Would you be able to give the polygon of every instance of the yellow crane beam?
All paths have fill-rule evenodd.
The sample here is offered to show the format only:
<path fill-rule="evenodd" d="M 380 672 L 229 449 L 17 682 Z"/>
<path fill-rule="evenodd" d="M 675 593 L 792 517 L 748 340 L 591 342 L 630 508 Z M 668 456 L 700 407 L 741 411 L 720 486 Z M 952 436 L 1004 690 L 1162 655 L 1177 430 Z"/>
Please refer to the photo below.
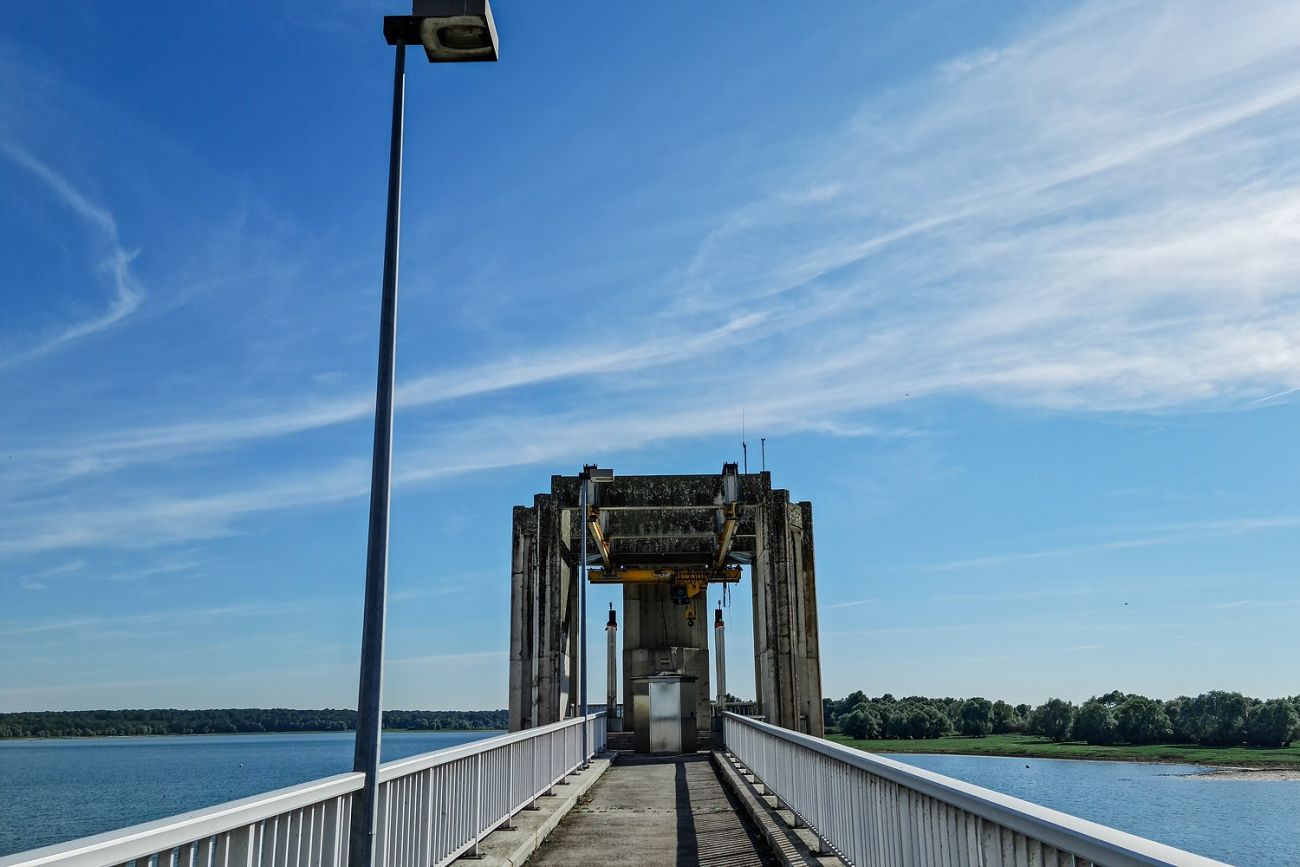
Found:
<path fill-rule="evenodd" d="M 681 567 L 651 568 L 630 568 L 608 569 L 592 568 L 587 572 L 591 583 L 611 584 L 634 583 L 677 583 L 698 582 L 703 584 L 714 583 L 737 583 L 741 577 L 741 569 L 738 565 L 718 569 Z"/>
<path fill-rule="evenodd" d="M 613 567 L 609 543 L 601 526 L 599 508 L 593 506 L 588 509 L 587 526 L 600 554 L 606 570 L 612 569 Z"/>
<path fill-rule="evenodd" d="M 739 520 L 737 505 L 729 502 L 725 507 L 723 524 L 718 536 L 718 550 L 713 565 L 715 569 L 720 569 L 726 561 Z"/>

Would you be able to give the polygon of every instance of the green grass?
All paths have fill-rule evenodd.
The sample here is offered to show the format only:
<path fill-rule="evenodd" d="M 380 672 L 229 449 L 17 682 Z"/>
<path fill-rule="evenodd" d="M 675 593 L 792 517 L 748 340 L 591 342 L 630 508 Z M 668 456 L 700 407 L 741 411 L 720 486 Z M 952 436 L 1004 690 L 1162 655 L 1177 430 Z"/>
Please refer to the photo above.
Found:
<path fill-rule="evenodd" d="M 827 739 L 872 753 L 934 753 L 1051 758 L 1159 762 L 1286 769 L 1300 769 L 1300 744 L 1282 749 L 1198 747 L 1194 745 L 1094 746 L 1079 742 L 1056 743 L 1043 737 L 1027 735 L 992 735 L 982 738 L 957 736 L 928 740 L 891 739 L 871 740 L 856 740 L 840 734 L 830 734 Z"/>

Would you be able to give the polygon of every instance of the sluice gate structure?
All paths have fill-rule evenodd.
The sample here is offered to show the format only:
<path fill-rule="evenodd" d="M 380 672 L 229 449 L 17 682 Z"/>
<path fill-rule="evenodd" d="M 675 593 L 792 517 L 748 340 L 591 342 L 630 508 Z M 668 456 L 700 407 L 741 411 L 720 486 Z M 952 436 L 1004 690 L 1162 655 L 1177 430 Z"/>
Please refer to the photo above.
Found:
<path fill-rule="evenodd" d="M 754 663 L 757 713 L 776 725 L 821 737 L 824 730 L 815 582 L 812 503 L 791 501 L 789 491 L 772 488 L 770 473 L 743 474 L 730 462 L 718 474 L 609 476 L 600 483 L 582 476 L 552 476 L 550 492 L 537 494 L 531 506 L 517 506 L 513 514 L 509 724 L 516 731 L 578 715 L 576 687 L 581 678 L 579 604 L 581 573 L 585 570 L 592 584 L 621 585 L 623 644 L 620 674 L 611 668 L 608 680 L 622 684 L 623 729 L 635 735 L 641 752 L 649 751 L 648 730 L 652 696 L 676 694 L 684 709 L 682 729 L 694 743 L 709 743 L 716 702 L 711 688 L 709 633 L 716 630 L 707 598 L 713 588 L 740 588 L 742 571 L 748 569 L 754 628 Z M 718 677 L 725 677 L 724 657 L 718 655 Z M 579 562 L 585 547 L 588 562 Z"/>
<path fill-rule="evenodd" d="M 513 511 L 509 733 L 378 766 L 374 866 L 439 867 L 464 860 L 466 867 L 604 865 L 806 865 L 880 867 L 1210 867 L 1221 863 L 1026 801 L 823 740 L 811 505 L 772 487 L 769 473 L 743 474 L 731 463 L 716 475 L 636 476 L 552 476 L 550 491 Z M 355 771 L 83 839 L 0 858 L 0 867 L 352 867 L 348 829 L 362 802 L 367 773 Z M 582 575 L 592 582 L 622 585 L 623 650 L 616 653 L 617 611 L 610 615 L 606 661 L 612 676 L 621 661 L 624 720 L 611 719 L 616 693 L 594 714 L 580 700 Z M 708 590 L 743 587 L 747 569 L 753 608 L 757 701 L 746 716 L 732 711 L 723 685 L 710 680 L 708 630 L 715 631 L 716 672 L 727 675 L 720 611 L 709 619 Z"/>

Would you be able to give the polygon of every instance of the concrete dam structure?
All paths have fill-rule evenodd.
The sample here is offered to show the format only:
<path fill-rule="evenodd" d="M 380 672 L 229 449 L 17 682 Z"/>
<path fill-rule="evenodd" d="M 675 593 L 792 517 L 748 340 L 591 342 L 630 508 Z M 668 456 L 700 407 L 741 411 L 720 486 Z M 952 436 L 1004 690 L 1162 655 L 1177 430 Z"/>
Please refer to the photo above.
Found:
<path fill-rule="evenodd" d="M 725 464 L 720 474 L 597 477 L 592 468 L 577 476 L 552 476 L 550 492 L 535 495 L 532 506 L 516 506 L 513 515 L 509 723 L 514 732 L 581 716 L 578 697 L 580 624 L 579 589 L 583 550 L 590 584 L 621 584 L 624 633 L 620 672 L 609 672 L 622 685 L 623 729 L 634 731 L 638 750 L 648 751 L 652 704 L 655 725 L 681 725 L 680 752 L 707 744 L 713 716 L 726 708 L 721 682 L 710 689 L 709 632 L 713 627 L 721 651 L 720 611 L 711 624 L 707 601 L 713 585 L 749 585 L 752 598 L 757 715 L 781 727 L 821 737 L 823 721 L 811 502 L 792 502 L 787 490 L 773 489 L 769 472 L 741 474 L 736 464 Z M 669 701 L 681 704 L 677 721 L 667 719 L 663 709 Z M 719 652 L 719 677 L 725 678 L 726 658 Z"/>
<path fill-rule="evenodd" d="M 769 473 L 743 474 L 727 463 L 719 475 L 614 476 L 591 466 L 577 476 L 552 476 L 551 490 L 514 509 L 510 655 L 509 732 L 381 764 L 376 771 L 343 773 L 125 828 L 0 858 L 0 867 L 437 867 L 505 864 L 553 867 L 617 864 L 627 867 L 767 867 L 771 865 L 985 867 L 1224 867 L 1213 860 L 1003 794 L 823 739 L 811 505 L 772 488 Z M 602 708 L 581 707 L 583 575 L 592 584 L 621 584 L 625 646 L 616 654 L 618 611 L 611 609 L 606 631 L 610 682 L 622 684 L 624 716 L 619 720 L 613 691 Z M 753 604 L 756 703 L 727 703 L 721 609 L 712 612 L 717 679 L 709 678 L 709 589 L 742 587 L 748 581 Z M 374 838 L 359 850 L 350 844 L 365 808 L 367 783 L 374 784 Z"/>

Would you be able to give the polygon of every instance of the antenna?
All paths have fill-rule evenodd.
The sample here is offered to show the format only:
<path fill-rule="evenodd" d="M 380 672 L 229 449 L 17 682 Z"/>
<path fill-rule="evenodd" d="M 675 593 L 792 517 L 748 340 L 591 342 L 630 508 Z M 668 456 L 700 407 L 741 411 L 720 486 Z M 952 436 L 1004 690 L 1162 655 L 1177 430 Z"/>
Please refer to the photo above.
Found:
<path fill-rule="evenodd" d="M 745 436 L 745 411 L 742 405 L 742 442 L 743 464 L 744 473 L 748 475 L 747 454 L 747 444 Z"/>
<path fill-rule="evenodd" d="M 766 472 L 765 459 L 765 444 L 766 438 L 762 437 L 760 441 L 761 443 L 761 467 L 762 471 Z"/>

